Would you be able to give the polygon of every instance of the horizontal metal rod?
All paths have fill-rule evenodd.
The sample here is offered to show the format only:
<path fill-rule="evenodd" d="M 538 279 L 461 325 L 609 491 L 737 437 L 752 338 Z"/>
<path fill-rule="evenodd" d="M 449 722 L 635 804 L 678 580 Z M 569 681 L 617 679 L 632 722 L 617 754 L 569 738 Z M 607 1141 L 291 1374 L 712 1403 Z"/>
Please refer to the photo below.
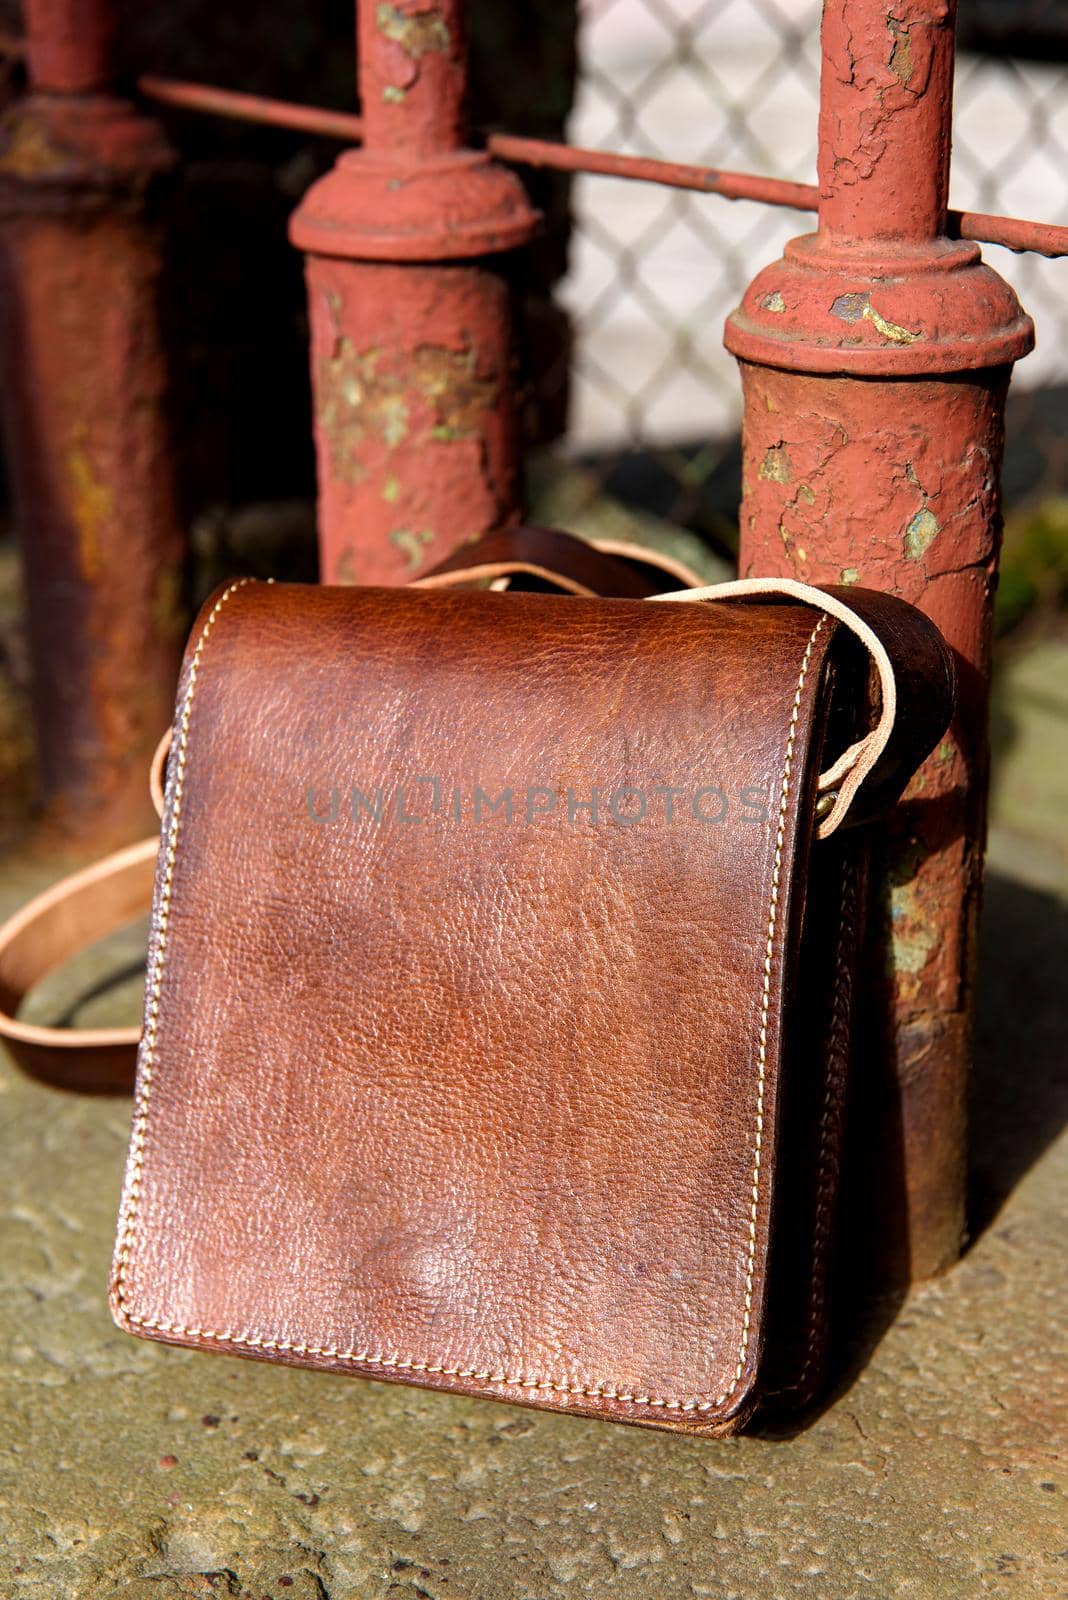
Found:
<path fill-rule="evenodd" d="M 494 132 L 486 138 L 486 146 L 496 157 L 511 163 L 578 173 L 607 176 L 718 195 L 723 198 L 750 200 L 807 211 L 816 209 L 818 198 L 816 186 L 645 157 L 629 156 Z"/>
<path fill-rule="evenodd" d="M 137 81 L 138 90 L 146 99 L 181 109 L 220 116 L 236 120 L 282 127 L 338 140 L 358 142 L 362 139 L 362 119 L 357 116 L 201 84 L 152 76 L 140 76 Z"/>
<path fill-rule="evenodd" d="M 484 140 L 489 151 L 500 159 L 517 164 L 638 181 L 807 211 L 817 211 L 820 193 L 815 185 L 656 159 L 599 151 L 493 132 Z M 182 81 L 146 76 L 138 80 L 139 91 L 148 99 L 179 108 L 277 126 L 345 141 L 360 142 L 363 124 L 358 116 Z M 1068 226 L 969 212 L 949 211 L 948 230 L 961 238 L 1003 246 L 1017 253 L 1029 252 L 1051 257 L 1068 256 Z"/>

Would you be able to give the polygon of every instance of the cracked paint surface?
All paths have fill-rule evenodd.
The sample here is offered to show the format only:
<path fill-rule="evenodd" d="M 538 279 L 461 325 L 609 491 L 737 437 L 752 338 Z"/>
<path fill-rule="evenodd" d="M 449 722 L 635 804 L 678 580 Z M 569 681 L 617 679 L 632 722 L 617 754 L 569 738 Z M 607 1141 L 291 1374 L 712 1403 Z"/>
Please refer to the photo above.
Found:
<path fill-rule="evenodd" d="M 933 237 L 945 198 L 948 157 L 932 162 L 928 153 L 940 145 L 930 134 L 939 126 L 952 79 L 952 7 L 943 0 L 904 0 L 881 14 L 865 0 L 843 0 L 823 26 L 824 67 L 839 92 L 826 96 L 821 121 L 821 190 L 825 198 L 834 197 L 833 209 L 825 219 L 835 232 L 856 237 Z"/>
<path fill-rule="evenodd" d="M 967 1058 L 967 1029 L 977 924 L 985 801 L 987 679 L 991 604 L 1001 530 L 999 485 L 1006 369 L 948 380 L 823 378 L 741 363 L 746 399 L 741 517 L 744 574 L 784 575 L 810 583 L 850 583 L 885 590 L 918 605 L 937 623 L 958 656 L 959 710 L 950 733 L 912 782 L 894 819 L 884 865 L 877 873 L 884 931 L 880 962 L 899 1031 L 901 1120 L 913 1150 L 909 1204 L 918 1252 L 926 1231 L 933 1257 L 954 1249 L 962 1222 L 947 1197 L 946 1162 L 959 1161 L 963 1129 L 961 1063 Z"/>
<path fill-rule="evenodd" d="M 992 585 L 1000 527 L 998 478 L 1003 433 L 994 392 L 980 378 L 941 385 L 932 379 L 880 383 L 881 408 L 872 406 L 872 386 L 860 380 L 830 380 L 742 364 L 747 401 L 742 516 L 749 564 L 811 582 L 834 581 L 844 565 L 861 573 L 859 581 L 886 588 L 917 604 L 930 599 L 932 587 L 950 591 L 956 579 L 970 593 L 971 574 Z M 765 564 L 772 544 L 777 551 L 774 568 Z M 789 566 L 782 568 L 781 550 L 786 549 Z"/>

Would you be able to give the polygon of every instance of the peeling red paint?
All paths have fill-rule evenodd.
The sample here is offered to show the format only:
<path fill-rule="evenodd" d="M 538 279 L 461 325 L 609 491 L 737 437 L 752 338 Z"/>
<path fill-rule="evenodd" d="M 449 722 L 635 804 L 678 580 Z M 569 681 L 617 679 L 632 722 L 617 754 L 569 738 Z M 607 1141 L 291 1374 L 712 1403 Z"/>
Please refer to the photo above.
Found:
<path fill-rule="evenodd" d="M 361 0 L 358 11 L 361 101 L 364 118 L 364 138 L 369 147 L 387 148 L 416 159 L 461 146 L 464 127 L 464 103 L 466 78 L 465 39 L 462 7 L 449 0 Z"/>
<path fill-rule="evenodd" d="M 979 566 L 993 583 L 998 532 L 998 480 L 1002 441 L 1000 407 L 1005 382 L 961 378 L 951 384 L 930 379 L 872 381 L 824 378 L 745 363 L 742 372 L 746 403 L 743 532 L 765 541 L 745 544 L 745 571 L 762 569 L 767 559 L 766 534 L 772 530 L 791 553 L 783 572 L 809 582 L 838 580 L 837 555 L 863 574 L 859 580 L 923 605 L 933 580 Z M 919 550 L 909 547 L 909 532 L 926 515 L 938 526 Z"/>
<path fill-rule="evenodd" d="M 518 448 L 509 391 L 510 299 L 507 284 L 483 267 L 435 267 L 311 259 L 308 266 L 309 296 L 314 307 L 312 359 L 319 469 L 322 576 L 324 581 L 402 582 L 465 539 L 508 521 L 515 513 L 519 495 Z"/>
<path fill-rule="evenodd" d="M 364 150 L 345 152 L 333 172 L 311 189 L 293 219 L 290 237 L 306 252 L 319 477 L 321 575 L 325 581 L 399 583 L 436 562 L 451 546 L 518 517 L 520 485 L 510 290 L 490 259 L 528 240 L 536 221 L 517 179 L 483 153 L 462 148 L 466 64 L 460 0 L 362 0 L 358 8 Z"/>
<path fill-rule="evenodd" d="M 891 9 L 873 7 L 870 0 L 840 0 L 825 9 L 822 35 L 825 93 L 820 106 L 820 225 L 842 238 L 894 240 L 930 238 L 943 228 L 949 149 L 941 134 L 948 114 L 953 74 L 953 14 L 945 0 L 902 0 Z M 925 158 L 914 163 L 902 162 L 908 150 Z"/>

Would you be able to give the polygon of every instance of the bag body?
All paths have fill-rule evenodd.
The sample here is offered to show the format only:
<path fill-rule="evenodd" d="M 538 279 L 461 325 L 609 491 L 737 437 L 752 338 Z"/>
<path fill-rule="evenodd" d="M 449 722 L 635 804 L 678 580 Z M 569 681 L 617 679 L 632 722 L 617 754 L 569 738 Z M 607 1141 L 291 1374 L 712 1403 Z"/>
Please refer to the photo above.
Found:
<path fill-rule="evenodd" d="M 804 1400 L 819 1383 L 848 1060 L 852 966 L 861 941 L 866 827 L 841 827 L 844 796 L 862 816 L 865 795 L 895 796 L 950 714 L 950 663 L 933 628 L 889 597 L 868 596 L 892 675 L 875 675 L 841 597 L 776 600 L 763 595 L 690 604 L 478 591 L 327 589 L 241 581 L 212 598 L 194 629 L 178 693 L 153 909 L 135 1115 L 111 1286 L 115 1319 L 133 1334 L 205 1348 L 654 1426 L 716 1434 L 738 1427 L 759 1403 Z M 868 748 L 905 688 L 905 737 Z"/>

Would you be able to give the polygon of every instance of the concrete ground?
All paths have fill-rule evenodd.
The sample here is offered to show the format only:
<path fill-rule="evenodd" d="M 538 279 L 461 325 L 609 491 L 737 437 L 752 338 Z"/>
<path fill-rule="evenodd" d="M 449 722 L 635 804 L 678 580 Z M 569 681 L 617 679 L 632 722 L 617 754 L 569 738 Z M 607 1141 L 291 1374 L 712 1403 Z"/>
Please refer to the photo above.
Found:
<path fill-rule="evenodd" d="M 704 1442 L 163 1348 L 131 1340 L 111 1326 L 104 1293 L 128 1122 L 128 1105 L 50 1091 L 3 1066 L 0 1270 L 0 1596 L 21 1600 L 179 1600 L 213 1593 L 262 1600 L 517 1600 L 712 1597 L 716 1600 L 965 1600 L 988 1595 L 1049 1600 L 1068 1593 L 1068 1536 L 1063 1495 L 1066 1177 L 1064 1040 L 1068 1032 L 1068 645 L 1045 639 L 1003 663 L 995 725 L 999 747 L 990 887 L 985 928 L 975 1129 L 974 1242 L 958 1268 L 899 1307 L 855 1378 L 799 1433 Z M 0 869 L 0 913 L 53 876 L 55 863 L 21 858 Z M 60 1015 L 97 970 L 91 962 L 35 998 L 34 1015 Z M 136 979 L 80 1008 L 84 1020 L 136 1013 Z M 137 937 L 110 953 L 111 968 L 137 962 Z"/>

